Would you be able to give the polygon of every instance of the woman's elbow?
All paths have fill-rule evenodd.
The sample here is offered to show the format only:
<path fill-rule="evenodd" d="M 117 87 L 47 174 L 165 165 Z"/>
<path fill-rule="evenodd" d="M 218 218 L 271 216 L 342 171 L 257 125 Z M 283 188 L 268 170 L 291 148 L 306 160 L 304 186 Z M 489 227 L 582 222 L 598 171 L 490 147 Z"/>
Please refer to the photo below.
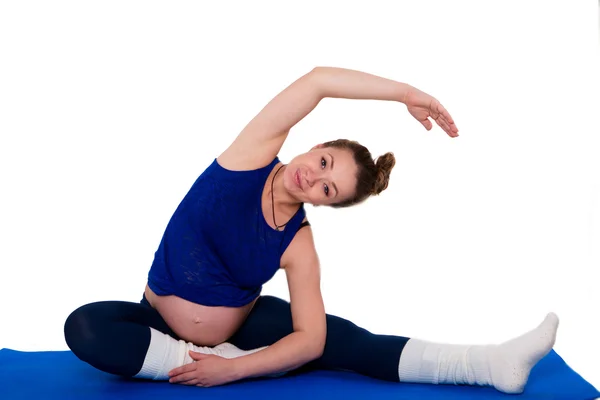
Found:
<path fill-rule="evenodd" d="M 326 333 L 322 334 L 314 335 L 311 340 L 311 353 L 313 357 L 313 359 L 317 359 L 321 357 L 323 355 L 325 347 L 326 341 Z"/>
<path fill-rule="evenodd" d="M 314 354 L 313 353 L 314 358 L 312 359 L 318 359 L 322 357 L 324 352 L 325 347 L 324 344 L 316 348 Z"/>

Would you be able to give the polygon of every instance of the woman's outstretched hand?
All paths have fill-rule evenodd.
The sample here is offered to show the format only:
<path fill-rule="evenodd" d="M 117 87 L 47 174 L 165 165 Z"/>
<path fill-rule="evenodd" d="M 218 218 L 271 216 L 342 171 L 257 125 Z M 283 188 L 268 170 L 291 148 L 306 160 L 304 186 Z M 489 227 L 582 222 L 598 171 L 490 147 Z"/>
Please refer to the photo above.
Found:
<path fill-rule="evenodd" d="M 429 119 L 430 116 L 450 137 L 458 137 L 458 129 L 448 111 L 442 106 L 438 100 L 424 92 L 411 86 L 407 91 L 403 101 L 407 107 L 409 113 L 423 125 L 428 131 L 432 129 L 432 123 Z"/>

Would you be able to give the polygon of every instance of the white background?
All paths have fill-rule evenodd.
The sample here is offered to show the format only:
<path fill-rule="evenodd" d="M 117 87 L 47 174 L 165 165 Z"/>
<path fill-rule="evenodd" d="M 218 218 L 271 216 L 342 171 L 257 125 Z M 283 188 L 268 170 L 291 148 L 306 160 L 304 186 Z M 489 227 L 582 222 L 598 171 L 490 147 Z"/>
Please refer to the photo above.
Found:
<path fill-rule="evenodd" d="M 71 311 L 84 303 L 109 299 L 139 301 L 153 256 L 170 216 L 195 179 L 271 98 L 316 65 L 351 68 L 409 83 L 437 97 L 455 118 L 461 137 L 452 140 L 437 126 L 429 133 L 397 102 L 327 99 L 294 128 L 279 157 L 285 162 L 320 142 L 343 137 L 362 141 L 376 155 L 392 150 L 398 158 L 388 190 L 361 206 L 340 210 L 307 207 L 322 265 L 322 285 L 327 311 L 347 318 L 373 331 L 452 343 L 499 343 L 535 327 L 552 310 L 562 318 L 555 350 L 588 381 L 600 388 L 600 366 L 598 271 L 600 264 L 600 174 L 598 130 L 598 11 L 595 2 L 543 1 L 468 2 L 464 1 L 303 2 L 211 2 L 103 1 L 3 2 L 0 8 L 0 169 L 1 173 L 0 242 L 0 346 L 20 350 L 64 350 L 63 322 Z M 289 299 L 284 274 L 279 272 L 263 291 Z"/>

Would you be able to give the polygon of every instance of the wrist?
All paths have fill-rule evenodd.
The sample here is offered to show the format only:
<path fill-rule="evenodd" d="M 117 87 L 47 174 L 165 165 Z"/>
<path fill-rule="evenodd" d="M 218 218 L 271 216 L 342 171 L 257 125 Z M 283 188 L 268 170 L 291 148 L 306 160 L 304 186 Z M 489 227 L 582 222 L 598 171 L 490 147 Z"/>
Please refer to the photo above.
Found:
<path fill-rule="evenodd" d="M 409 93 L 415 89 L 415 88 L 410 85 L 405 83 L 401 83 L 402 87 L 398 89 L 399 98 L 398 101 L 404 104 L 407 104 L 407 100 Z"/>
<path fill-rule="evenodd" d="M 246 373 L 245 374 L 243 359 L 245 357 L 238 357 L 227 360 L 230 362 L 230 366 L 231 376 L 233 379 L 235 381 L 247 378 L 248 377 Z"/>

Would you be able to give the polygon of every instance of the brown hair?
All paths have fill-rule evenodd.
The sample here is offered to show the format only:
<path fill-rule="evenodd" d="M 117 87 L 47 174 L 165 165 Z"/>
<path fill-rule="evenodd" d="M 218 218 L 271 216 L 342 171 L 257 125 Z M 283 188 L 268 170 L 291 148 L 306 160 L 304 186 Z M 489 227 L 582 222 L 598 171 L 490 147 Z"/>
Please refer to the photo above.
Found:
<path fill-rule="evenodd" d="M 361 203 L 367 199 L 370 195 L 377 195 L 387 188 L 391 171 L 395 164 L 395 158 L 392 152 L 386 153 L 374 160 L 369 150 L 358 142 L 345 139 L 340 139 L 323 143 L 323 147 L 331 147 L 348 150 L 352 153 L 358 168 L 357 177 L 357 184 L 353 198 L 330 205 L 336 208 L 346 207 Z"/>

